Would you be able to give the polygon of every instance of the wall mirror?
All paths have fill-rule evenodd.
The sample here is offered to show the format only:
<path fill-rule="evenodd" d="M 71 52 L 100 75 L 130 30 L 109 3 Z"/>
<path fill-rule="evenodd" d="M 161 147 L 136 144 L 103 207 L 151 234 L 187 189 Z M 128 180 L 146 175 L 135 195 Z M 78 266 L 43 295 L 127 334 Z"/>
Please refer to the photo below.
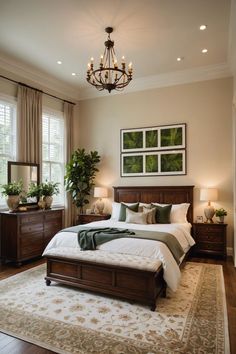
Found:
<path fill-rule="evenodd" d="M 30 204 L 36 204 L 37 202 L 37 198 L 30 198 L 26 196 L 27 191 L 28 193 L 30 183 L 32 182 L 38 184 L 40 183 L 40 173 L 39 164 L 29 163 L 18 162 L 12 161 L 8 161 L 8 183 L 15 182 L 22 180 L 23 184 L 23 188 L 25 192 L 25 197 L 24 195 L 20 203 L 21 204 L 27 205 Z"/>

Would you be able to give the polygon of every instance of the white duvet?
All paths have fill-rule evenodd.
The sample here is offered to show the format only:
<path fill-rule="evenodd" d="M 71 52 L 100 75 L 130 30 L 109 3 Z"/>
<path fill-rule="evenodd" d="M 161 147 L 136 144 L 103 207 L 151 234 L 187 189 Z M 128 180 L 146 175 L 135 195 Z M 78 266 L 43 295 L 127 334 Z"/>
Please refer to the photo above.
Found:
<path fill-rule="evenodd" d="M 162 263 L 164 271 L 164 279 L 171 290 L 176 291 L 180 280 L 181 275 L 180 270 L 172 254 L 164 243 L 158 241 L 142 239 L 136 239 L 127 237 L 127 238 L 116 239 L 103 244 L 97 247 L 98 249 L 115 253 L 121 253 L 139 255 L 143 257 L 147 257 L 160 260 Z M 191 224 L 187 223 L 183 224 L 137 224 L 128 223 L 115 221 L 111 219 L 109 220 L 95 222 L 85 225 L 91 227 L 113 227 L 130 229 L 134 230 L 159 231 L 170 233 L 176 237 L 186 254 L 190 247 L 194 245 L 194 241 L 190 234 Z M 53 252 L 60 248 L 70 248 L 77 249 L 80 253 L 80 248 L 78 242 L 77 234 L 72 232 L 66 232 L 62 231 L 62 232 L 57 233 L 49 243 L 43 253 L 44 256 Z"/>

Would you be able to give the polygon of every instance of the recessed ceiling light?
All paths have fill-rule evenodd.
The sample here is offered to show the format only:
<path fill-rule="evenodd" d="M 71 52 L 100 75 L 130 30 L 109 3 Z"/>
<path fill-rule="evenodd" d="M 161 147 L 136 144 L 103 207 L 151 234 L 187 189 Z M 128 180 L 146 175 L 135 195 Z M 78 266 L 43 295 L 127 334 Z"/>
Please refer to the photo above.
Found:
<path fill-rule="evenodd" d="M 202 53 L 207 53 L 208 51 L 205 47 L 203 50 L 202 48 Z"/>
<path fill-rule="evenodd" d="M 70 75 L 74 76 L 78 75 L 74 72 Z"/>
<path fill-rule="evenodd" d="M 202 25 L 198 28 L 203 31 L 207 28 L 207 25 Z"/>
<path fill-rule="evenodd" d="M 59 60 L 58 59 L 57 64 L 61 65 L 62 63 L 63 62 Z"/>
<path fill-rule="evenodd" d="M 185 58 L 183 57 L 178 57 L 177 60 L 179 62 L 183 60 Z"/>

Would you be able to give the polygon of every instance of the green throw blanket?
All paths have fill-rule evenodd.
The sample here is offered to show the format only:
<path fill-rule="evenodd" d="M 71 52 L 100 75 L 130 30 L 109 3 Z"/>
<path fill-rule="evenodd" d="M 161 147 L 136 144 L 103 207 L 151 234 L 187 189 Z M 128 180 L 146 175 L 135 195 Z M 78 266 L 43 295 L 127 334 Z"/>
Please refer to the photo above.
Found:
<path fill-rule="evenodd" d="M 175 236 L 165 232 L 154 231 L 132 230 L 117 228 L 107 228 L 109 227 L 101 228 L 92 228 L 78 225 L 76 226 L 67 228 L 61 231 L 66 232 L 73 232 L 78 234 L 78 240 L 81 250 L 95 250 L 97 246 L 109 241 L 119 238 L 137 238 L 153 240 L 163 242 L 168 248 L 171 252 L 178 265 L 180 262 L 180 258 L 183 256 L 184 252 L 181 246 Z"/>

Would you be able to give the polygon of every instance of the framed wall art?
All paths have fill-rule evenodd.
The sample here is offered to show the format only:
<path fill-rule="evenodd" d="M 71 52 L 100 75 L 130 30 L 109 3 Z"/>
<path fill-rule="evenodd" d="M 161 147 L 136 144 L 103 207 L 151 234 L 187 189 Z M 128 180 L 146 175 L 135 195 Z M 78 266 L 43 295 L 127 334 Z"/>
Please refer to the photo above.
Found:
<path fill-rule="evenodd" d="M 186 124 L 177 124 L 173 125 L 141 128 L 127 129 L 121 129 L 121 152 L 133 152 L 142 150 L 146 151 L 175 149 L 182 148 L 186 148 L 186 140 L 185 136 L 186 132 Z"/>
<path fill-rule="evenodd" d="M 131 153 L 127 153 L 121 154 L 121 177 L 136 176 L 152 176 L 157 175 L 161 176 L 166 175 L 182 175 L 186 174 L 186 157 L 185 150 L 172 150 L 174 151 L 143 152 Z"/>
<path fill-rule="evenodd" d="M 184 123 L 171 125 L 141 128 L 127 129 L 121 129 L 121 177 L 136 176 L 147 176 L 182 175 L 186 174 L 186 124 Z"/>

